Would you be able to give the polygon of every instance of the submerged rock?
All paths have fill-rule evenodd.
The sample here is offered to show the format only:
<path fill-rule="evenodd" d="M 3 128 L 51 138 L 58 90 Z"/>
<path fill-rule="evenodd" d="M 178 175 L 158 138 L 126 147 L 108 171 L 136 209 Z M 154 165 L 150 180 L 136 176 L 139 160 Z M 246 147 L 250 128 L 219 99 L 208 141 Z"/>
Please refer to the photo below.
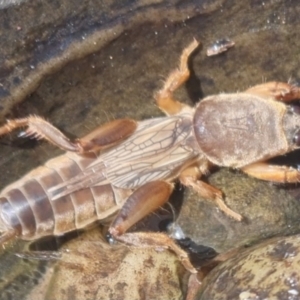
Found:
<path fill-rule="evenodd" d="M 272 236 L 292 234 L 300 231 L 299 216 L 300 218 L 300 210 L 299 199 L 291 195 L 288 189 L 255 179 L 243 174 L 238 171 L 234 171 L 224 168 L 209 177 L 209 183 L 216 187 L 221 188 L 225 196 L 225 202 L 229 207 L 243 216 L 243 220 L 239 222 L 226 215 L 217 208 L 216 204 L 200 198 L 196 193 L 188 190 L 189 197 L 184 202 L 179 216 L 175 223 L 182 231 L 184 236 L 189 238 L 197 244 L 208 246 L 214 248 L 217 252 L 222 253 L 236 247 L 251 245 Z"/>
<path fill-rule="evenodd" d="M 300 235 L 276 238 L 264 242 L 258 245 L 245 250 L 216 267 L 205 279 L 198 295 L 196 299 L 206 300 L 210 299 L 219 300 L 235 299 L 244 300 L 251 300 L 276 299 L 281 300 L 285 299 L 294 300 L 299 299 L 300 291 Z"/>
<path fill-rule="evenodd" d="M 213 41 L 227 37 L 235 41 L 235 47 L 218 56 L 207 58 L 203 50 L 195 53 L 191 59 L 192 76 L 183 89 L 176 94 L 177 98 L 192 105 L 203 96 L 223 92 L 234 92 L 243 90 L 266 79 L 286 81 L 291 77 L 299 79 L 299 45 L 298 32 L 300 5 L 294 1 L 174 1 L 99 1 L 72 1 L 58 2 L 50 0 L 41 2 L 33 1 L 18 1 L 17 5 L 5 6 L 0 12 L 0 106 L 0 119 L 22 117 L 31 114 L 38 114 L 46 118 L 70 136 L 83 136 L 100 124 L 115 118 L 130 117 L 138 120 L 163 115 L 153 104 L 153 93 L 162 85 L 161 80 L 177 66 L 181 50 L 195 38 L 200 40 L 205 48 Z M 216 206 L 206 201 L 191 205 L 190 198 L 198 199 L 197 195 L 190 193 L 184 200 L 185 205 L 177 223 L 198 243 L 210 245 L 221 252 L 237 244 L 248 244 L 271 235 L 298 232 L 297 218 L 298 214 L 297 195 L 228 170 L 223 170 L 210 177 L 211 182 L 223 190 L 227 196 L 226 203 L 246 218 L 242 223 L 237 223 L 216 210 Z M 83 250 L 72 252 L 69 257 L 65 252 L 62 263 L 58 262 L 54 269 L 51 264 L 45 269 L 44 262 L 29 264 L 17 271 L 8 262 L 22 265 L 22 259 L 16 259 L 13 253 L 18 250 L 11 248 L 0 257 L 2 284 L 0 288 L 1 299 L 24 299 L 29 293 L 32 299 L 39 299 L 40 291 L 48 291 L 47 297 L 55 298 L 55 291 L 69 292 L 72 276 L 76 276 L 78 293 L 82 295 L 90 288 L 97 297 L 97 277 L 94 272 L 102 272 L 93 257 L 97 255 L 97 243 L 92 242 L 86 258 Z M 26 172 L 61 152 L 45 143 L 38 144 L 27 140 L 14 139 L 10 136 L 1 140 L 0 175 L 2 187 L 19 178 Z M 111 249 L 101 244 L 99 250 L 109 260 L 108 267 L 115 261 L 120 266 L 126 262 L 129 273 L 130 264 L 127 259 L 141 256 L 146 260 L 153 255 L 153 274 L 158 277 L 151 282 L 158 284 L 164 275 L 163 266 L 169 261 L 171 287 L 164 280 L 162 286 L 166 284 L 166 295 L 180 299 L 185 292 L 185 281 L 180 278 L 183 273 L 177 259 L 167 251 L 162 254 L 163 260 L 159 260 L 152 251 L 122 249 L 115 252 L 116 257 L 111 256 Z M 138 288 L 145 276 L 136 276 Z M 137 293 L 143 298 L 144 288 Z M 82 243 L 88 247 L 88 240 L 84 239 Z M 56 286 L 51 292 L 48 284 Z M 59 282 L 50 273 L 55 272 Z M 125 290 L 126 286 L 122 284 L 120 290 Z M 131 285 L 133 293 L 138 291 Z M 32 289 L 34 285 L 40 290 Z M 85 273 L 91 270 L 91 275 Z M 123 283 L 124 279 L 117 277 Z"/>

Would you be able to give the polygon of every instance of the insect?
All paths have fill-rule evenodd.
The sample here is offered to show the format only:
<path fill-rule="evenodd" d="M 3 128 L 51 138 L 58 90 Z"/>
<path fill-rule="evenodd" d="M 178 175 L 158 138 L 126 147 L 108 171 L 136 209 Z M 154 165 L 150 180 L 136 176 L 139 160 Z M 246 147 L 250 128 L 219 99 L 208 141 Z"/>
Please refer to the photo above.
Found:
<path fill-rule="evenodd" d="M 299 182 L 300 172 L 296 169 L 285 166 L 269 165 L 266 161 L 271 158 L 292 151 L 300 146 L 300 117 L 289 102 L 300 97 L 300 89 L 287 83 L 269 82 L 255 86 L 241 93 L 215 95 L 206 97 L 193 108 L 179 102 L 173 98 L 173 92 L 189 78 L 188 59 L 190 55 L 198 46 L 198 42 L 194 40 L 181 54 L 179 68 L 170 73 L 162 89 L 155 94 L 156 104 L 167 116 L 138 122 L 131 119 L 115 120 L 97 128 L 85 137 L 71 141 L 61 132 L 48 122 L 37 116 L 7 121 L 0 129 L 0 136 L 19 128 L 27 127 L 25 134 L 40 139 L 44 139 L 68 152 L 51 160 L 5 188 L 0 195 L 0 228 L 2 232 L 0 239 L 1 244 L 10 239 L 16 237 L 27 240 L 33 240 L 48 235 L 60 235 L 73 230 L 82 228 L 96 221 L 102 221 L 116 214 L 108 230 L 115 238 L 128 244 L 143 247 L 168 248 L 174 251 L 188 270 L 196 272 L 187 255 L 173 240 L 163 233 L 145 232 L 126 232 L 132 225 L 167 202 L 173 188 L 173 182 L 177 179 L 185 186 L 193 188 L 203 197 L 214 201 L 221 210 L 229 216 L 239 221 L 243 217 L 226 206 L 220 190 L 200 180 L 201 176 L 206 174 L 212 165 L 234 168 L 260 179 L 277 182 Z"/>

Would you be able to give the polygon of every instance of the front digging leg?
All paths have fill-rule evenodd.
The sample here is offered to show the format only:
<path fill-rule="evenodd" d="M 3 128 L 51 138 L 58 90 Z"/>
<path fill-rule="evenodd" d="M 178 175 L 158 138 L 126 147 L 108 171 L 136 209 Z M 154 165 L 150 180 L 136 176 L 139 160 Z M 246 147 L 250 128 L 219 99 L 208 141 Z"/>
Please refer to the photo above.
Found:
<path fill-rule="evenodd" d="M 298 99 L 300 99 L 300 89 L 296 86 L 288 83 L 278 82 L 274 82 L 276 81 L 272 82 L 267 82 L 262 84 L 256 85 L 246 90 L 245 92 L 248 93 L 254 94 L 265 97 L 269 97 L 274 98 L 279 101 L 285 102 L 289 102 Z"/>
<path fill-rule="evenodd" d="M 262 163 L 254 163 L 245 167 L 244 166 L 241 170 L 250 176 L 263 180 L 268 181 L 280 183 L 296 183 L 300 181 L 300 171 L 292 167 L 275 165 L 270 164 L 261 162 Z"/>
<path fill-rule="evenodd" d="M 193 273 L 197 272 L 189 260 L 188 254 L 177 245 L 174 240 L 173 240 L 164 233 L 146 232 L 141 232 L 125 233 L 129 228 L 143 218 L 160 207 L 168 201 L 173 189 L 173 185 L 164 181 L 153 181 L 155 182 L 150 182 L 140 187 L 134 192 L 129 197 L 114 220 L 109 229 L 110 234 L 117 240 L 124 242 L 124 243 L 138 247 L 160 249 L 171 249 L 178 257 L 187 270 Z"/>

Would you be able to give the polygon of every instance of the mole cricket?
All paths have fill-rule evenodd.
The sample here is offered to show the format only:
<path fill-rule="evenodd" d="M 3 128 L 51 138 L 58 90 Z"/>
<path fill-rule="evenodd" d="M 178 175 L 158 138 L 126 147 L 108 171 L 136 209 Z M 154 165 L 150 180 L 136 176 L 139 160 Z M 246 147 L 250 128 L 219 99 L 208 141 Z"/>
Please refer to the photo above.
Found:
<path fill-rule="evenodd" d="M 84 137 L 72 141 L 50 123 L 37 116 L 8 120 L 6 124 L 0 127 L 0 135 L 5 135 L 18 128 L 26 128 L 25 134 L 36 139 L 44 139 L 67 152 L 50 160 L 3 189 L 0 195 L 0 245 L 15 237 L 26 240 L 35 240 L 45 236 L 53 235 L 58 236 L 74 230 L 83 228 L 97 221 L 103 221 L 116 214 L 109 228 L 109 232 L 114 238 L 127 244 L 142 247 L 166 248 L 175 252 L 188 271 L 196 273 L 195 269 L 190 262 L 187 253 L 164 233 L 146 232 L 126 232 L 135 223 L 167 202 L 172 192 L 175 180 L 179 180 L 181 184 L 194 189 L 202 197 L 214 201 L 221 211 L 238 221 L 242 221 L 242 216 L 228 207 L 220 190 L 202 181 L 201 176 L 205 175 L 213 165 L 238 169 L 251 176 L 264 180 L 283 183 L 294 183 L 300 180 L 300 171 L 291 167 L 268 164 L 267 160 L 294 150 L 300 147 L 300 116 L 289 102 L 300 98 L 300 88 L 288 83 L 276 82 L 269 82 L 257 85 L 239 93 L 211 95 L 203 99 L 194 107 L 183 104 L 173 98 L 173 93 L 189 78 L 188 59 L 190 55 L 199 45 L 195 39 L 181 54 L 179 67 L 170 73 L 162 88 L 154 96 L 157 105 L 167 116 L 141 121 L 126 118 L 112 121 L 100 126 Z"/>

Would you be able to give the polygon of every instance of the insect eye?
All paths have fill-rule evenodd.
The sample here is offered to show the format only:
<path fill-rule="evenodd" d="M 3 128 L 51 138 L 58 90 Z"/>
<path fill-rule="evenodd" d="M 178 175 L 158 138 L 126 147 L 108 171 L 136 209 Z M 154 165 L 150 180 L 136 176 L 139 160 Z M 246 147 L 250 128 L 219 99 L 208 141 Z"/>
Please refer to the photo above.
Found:
<path fill-rule="evenodd" d="M 296 146 L 300 146 L 300 130 L 298 130 L 295 134 L 293 138 L 293 142 Z"/>

